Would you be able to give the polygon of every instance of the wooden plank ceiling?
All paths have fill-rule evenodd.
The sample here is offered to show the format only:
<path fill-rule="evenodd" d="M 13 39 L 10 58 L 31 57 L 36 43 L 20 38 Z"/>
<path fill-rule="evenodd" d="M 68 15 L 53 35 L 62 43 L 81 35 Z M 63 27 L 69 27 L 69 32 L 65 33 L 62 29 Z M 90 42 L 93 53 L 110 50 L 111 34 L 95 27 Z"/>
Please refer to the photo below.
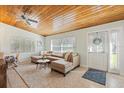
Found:
<path fill-rule="evenodd" d="M 30 6 L 20 5 L 13 5 L 9 6 L 0 6 L 0 22 L 2 22 L 19 28 L 24 29 L 31 32 L 46 36 L 64 32 L 71 31 L 78 29 L 85 28 L 98 25 L 107 23 L 124 19 L 124 6 L 100 6 L 102 5 L 96 6 L 87 6 L 83 5 L 79 6 L 73 5 L 72 7 L 71 5 L 67 6 L 61 6 L 59 5 L 55 6 L 49 5 L 51 6 L 45 5 L 38 6 L 34 5 Z M 38 21 L 37 25 L 34 27 L 35 24 L 30 25 L 26 23 L 22 18 L 21 20 L 21 16 L 24 12 L 28 18 L 30 18 Z"/>

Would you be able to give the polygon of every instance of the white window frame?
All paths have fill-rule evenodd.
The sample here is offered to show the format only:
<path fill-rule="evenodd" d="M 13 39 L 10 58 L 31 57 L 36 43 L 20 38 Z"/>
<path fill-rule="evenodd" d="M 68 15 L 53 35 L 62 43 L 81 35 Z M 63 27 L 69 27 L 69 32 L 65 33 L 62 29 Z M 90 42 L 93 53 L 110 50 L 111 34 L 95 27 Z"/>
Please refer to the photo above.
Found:
<path fill-rule="evenodd" d="M 73 49 L 71 52 L 74 52 L 76 47 L 75 44 L 76 46 L 76 38 L 74 37 L 63 37 L 65 38 L 52 39 L 51 42 L 51 51 L 59 52 L 63 53 L 64 52 L 68 52 L 64 50 L 64 45 L 63 41 L 66 39 L 71 38 L 73 38 L 74 42 L 73 40 L 73 47 L 72 45 Z M 60 51 L 57 51 L 53 50 L 53 43 L 52 45 L 53 40 L 60 40 L 61 44 L 60 45 Z"/>

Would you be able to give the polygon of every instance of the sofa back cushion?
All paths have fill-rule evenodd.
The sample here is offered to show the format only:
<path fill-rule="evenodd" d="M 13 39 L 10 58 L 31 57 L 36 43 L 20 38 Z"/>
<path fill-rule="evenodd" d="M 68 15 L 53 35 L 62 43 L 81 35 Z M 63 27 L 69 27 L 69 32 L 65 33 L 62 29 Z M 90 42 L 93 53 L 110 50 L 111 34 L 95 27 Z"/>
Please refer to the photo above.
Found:
<path fill-rule="evenodd" d="M 76 53 L 73 52 L 72 55 L 73 57 L 78 56 L 78 53 L 74 52 Z"/>
<path fill-rule="evenodd" d="M 40 54 L 41 56 L 45 55 L 46 56 L 51 56 L 52 55 L 52 51 L 41 51 Z"/>
<path fill-rule="evenodd" d="M 53 52 L 52 51 L 52 56 L 56 57 L 63 58 L 63 53 Z"/>
<path fill-rule="evenodd" d="M 47 56 L 51 56 L 52 55 L 52 51 L 47 51 L 45 55 Z"/>

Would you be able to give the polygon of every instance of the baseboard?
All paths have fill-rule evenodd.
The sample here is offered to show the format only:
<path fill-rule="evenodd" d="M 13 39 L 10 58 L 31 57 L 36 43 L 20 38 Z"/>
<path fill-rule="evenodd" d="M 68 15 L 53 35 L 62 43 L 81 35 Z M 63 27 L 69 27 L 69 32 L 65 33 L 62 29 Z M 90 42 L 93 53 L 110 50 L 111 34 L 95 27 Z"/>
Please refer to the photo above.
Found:
<path fill-rule="evenodd" d="M 124 73 L 120 73 L 121 76 L 124 76 Z"/>
<path fill-rule="evenodd" d="M 88 68 L 88 66 L 86 65 L 80 65 L 80 67 Z"/>

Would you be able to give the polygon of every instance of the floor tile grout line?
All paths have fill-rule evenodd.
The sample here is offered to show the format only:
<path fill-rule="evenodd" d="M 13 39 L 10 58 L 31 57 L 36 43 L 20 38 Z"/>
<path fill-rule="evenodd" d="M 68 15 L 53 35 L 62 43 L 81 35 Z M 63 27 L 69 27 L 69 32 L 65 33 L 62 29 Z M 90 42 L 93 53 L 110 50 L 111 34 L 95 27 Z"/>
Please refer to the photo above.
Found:
<path fill-rule="evenodd" d="M 27 88 L 31 88 L 30 87 L 25 81 L 18 71 L 13 67 L 13 71 L 14 69 L 15 71 L 19 76 L 27 87 Z"/>
<path fill-rule="evenodd" d="M 10 87 L 11 89 L 12 87 L 12 86 L 8 77 L 7 78 L 8 83 Z M 8 86 L 7 85 L 7 87 L 8 87 Z"/>

